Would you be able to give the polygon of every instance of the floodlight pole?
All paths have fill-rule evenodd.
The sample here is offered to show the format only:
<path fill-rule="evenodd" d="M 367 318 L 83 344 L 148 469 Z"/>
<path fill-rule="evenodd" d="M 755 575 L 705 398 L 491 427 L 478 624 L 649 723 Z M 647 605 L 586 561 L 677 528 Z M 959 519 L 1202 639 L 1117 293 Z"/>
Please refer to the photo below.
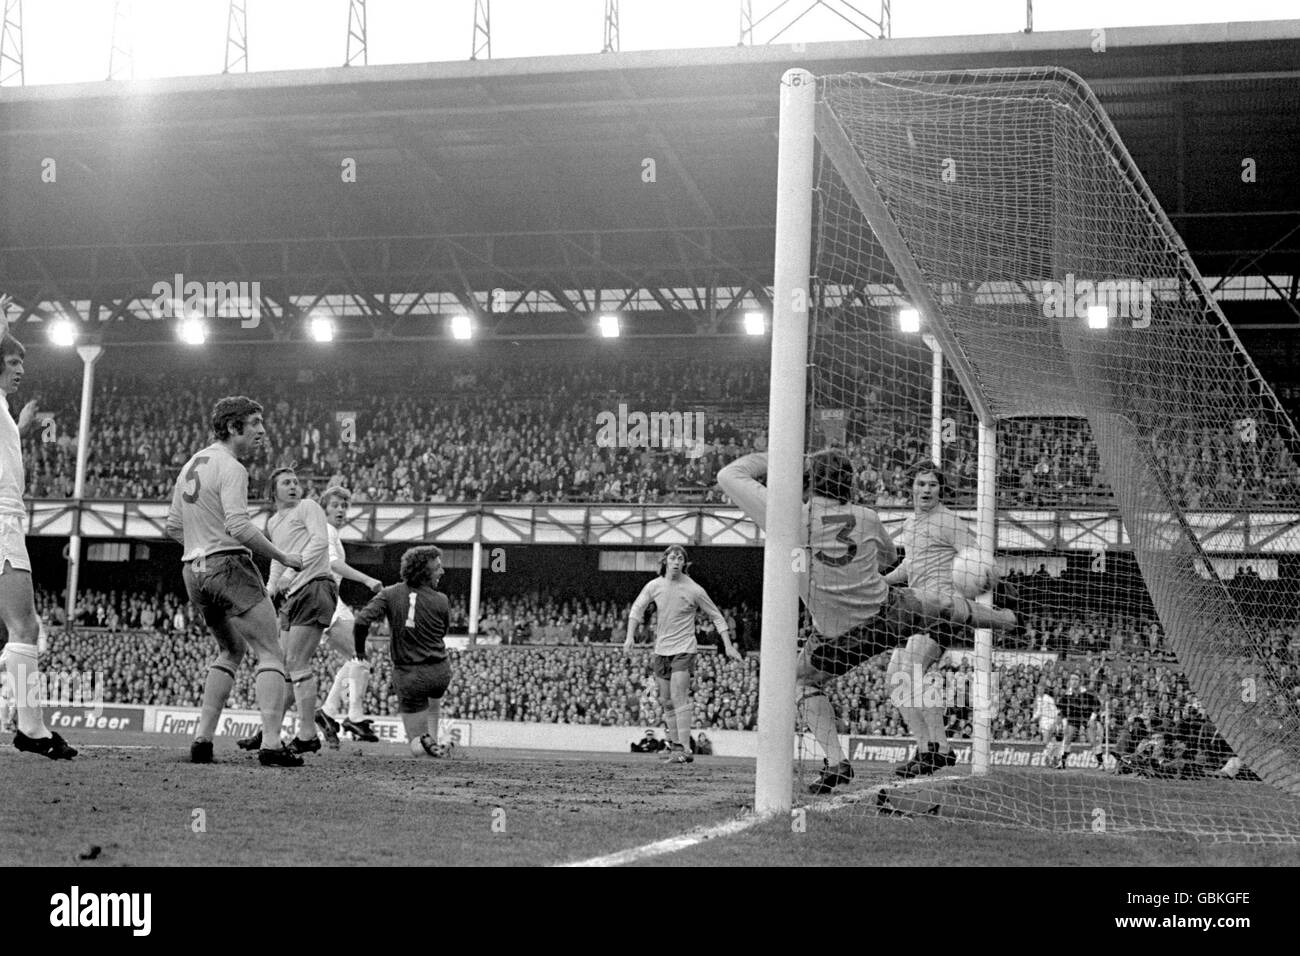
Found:
<path fill-rule="evenodd" d="M 74 488 L 75 509 L 69 544 L 65 610 L 67 628 L 71 629 L 74 623 L 81 556 L 81 527 L 93 390 L 94 366 L 103 353 L 103 347 L 99 345 L 77 346 L 77 352 L 83 362 L 83 375 Z"/>
<path fill-rule="evenodd" d="M 476 644 L 479 624 L 482 574 L 482 563 L 483 549 L 481 540 L 476 537 L 472 545 L 472 555 L 468 628 L 470 645 Z"/>
<path fill-rule="evenodd" d="M 937 467 L 942 467 L 943 359 L 942 349 L 938 341 L 933 335 L 925 333 L 922 340 L 931 348 L 932 356 L 931 426 L 930 457 Z"/>
<path fill-rule="evenodd" d="M 808 574 L 800 525 L 805 428 L 805 407 L 814 159 L 815 79 L 808 71 L 793 68 L 782 76 L 780 96 L 777 199 L 770 387 L 767 492 L 762 609 L 763 633 L 761 647 L 755 811 L 765 815 L 788 814 L 792 806 L 793 734 L 795 718 L 795 672 L 800 574 Z"/>

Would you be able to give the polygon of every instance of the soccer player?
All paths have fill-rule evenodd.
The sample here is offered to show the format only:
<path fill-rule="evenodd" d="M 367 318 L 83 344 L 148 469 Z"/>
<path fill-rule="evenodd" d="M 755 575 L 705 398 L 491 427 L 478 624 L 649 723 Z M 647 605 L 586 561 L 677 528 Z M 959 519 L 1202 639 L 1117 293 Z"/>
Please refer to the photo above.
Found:
<path fill-rule="evenodd" d="M 311 662 L 324 630 L 332 620 L 338 600 L 337 584 L 331 573 L 328 526 L 325 514 L 318 502 L 303 497 L 300 483 L 292 468 L 275 469 L 271 478 L 275 511 L 268 523 L 268 537 L 276 547 L 302 556 L 302 568 L 296 571 L 273 559 L 269 573 L 268 592 L 273 601 L 282 593 L 281 633 L 293 698 L 299 710 L 299 732 L 288 747 L 295 754 L 319 751 L 321 744 L 316 732 L 317 680 Z M 287 693 L 282 711 L 287 711 L 289 702 Z"/>
<path fill-rule="evenodd" d="M 898 644 L 902 636 L 929 629 L 939 621 L 982 627 L 1009 628 L 1017 625 L 1012 609 L 983 607 L 955 594 L 933 594 L 909 587 L 890 587 L 879 569 L 896 561 L 897 551 L 874 509 L 850 503 L 855 472 L 847 456 L 836 448 L 810 455 L 805 475 L 806 498 L 801 511 L 809 557 L 808 570 L 800 575 L 800 593 L 815 630 L 802 649 L 795 676 L 806 722 L 826 755 L 824 768 L 809 792 L 822 795 L 851 780 L 854 771 L 839 742 L 835 714 L 823 687 L 830 680 L 848 672 L 869 658 Z M 760 480 L 767 473 L 767 454 L 759 453 L 742 456 L 719 471 L 717 480 L 723 491 L 761 528 L 766 528 L 767 489 Z"/>
<path fill-rule="evenodd" d="M 216 440 L 189 459 L 178 476 L 166 524 L 166 534 L 182 544 L 183 575 L 188 595 L 217 641 L 220 653 L 207 672 L 200 715 L 191 749 L 192 763 L 212 763 L 214 733 L 245 651 L 251 647 L 258 658 L 255 680 L 255 694 L 263 725 L 263 741 L 278 743 L 286 672 L 277 636 L 276 616 L 251 553 L 295 570 L 303 567 L 302 555 L 285 553 L 270 542 L 250 521 L 247 497 L 248 473 L 243 463 L 264 447 L 266 432 L 261 405 L 244 395 L 221 398 L 212 409 L 211 426 Z M 300 767 L 303 760 L 283 745 L 261 747 L 258 759 L 263 766 Z"/>
<path fill-rule="evenodd" d="M 671 744 L 667 762 L 692 763 L 690 731 L 693 719 L 691 683 L 698 646 L 695 633 L 696 611 L 703 611 L 711 618 L 720 637 L 727 657 L 739 661 L 741 657 L 731 640 L 725 618 L 701 586 L 687 575 L 688 561 L 686 551 L 681 545 L 671 545 L 661 557 L 659 575 L 644 586 L 631 608 L 624 647 L 627 652 L 633 648 L 636 626 L 642 621 L 651 601 L 657 605 L 654 675 L 670 742 L 675 732 L 677 740 Z"/>
<path fill-rule="evenodd" d="M 52 759 L 72 759 L 78 752 L 45 724 L 36 691 L 41 684 L 38 668 L 38 643 L 39 625 L 35 608 L 30 560 L 25 545 L 25 509 L 22 499 L 26 483 L 21 451 L 21 438 L 35 423 L 37 402 L 26 402 L 15 423 L 6 399 L 18 389 L 24 375 L 25 347 L 9 333 L 6 311 L 11 298 L 0 295 L 0 391 L 6 400 L 0 400 L 0 497 L 0 624 L 0 652 L 11 679 L 18 724 L 13 743 L 19 751 L 36 753 Z"/>
<path fill-rule="evenodd" d="M 353 611 L 340 599 L 324 637 L 325 643 L 349 659 L 339 668 L 325 702 L 316 719 L 327 741 L 337 749 L 341 705 L 345 687 L 348 695 L 348 716 L 341 721 L 342 727 L 359 739 L 373 742 L 378 740 L 370 720 L 365 719 L 364 696 L 370 675 L 370 668 L 366 661 L 353 657 Z M 360 583 L 376 593 L 384 587 L 381 581 L 349 566 L 339 535 L 340 529 L 345 525 L 351 501 L 351 491 L 339 486 L 332 486 L 322 494 L 321 500 L 329 525 L 331 572 L 337 584 L 345 579 Z"/>
<path fill-rule="evenodd" d="M 1083 687 L 1079 673 L 1070 673 L 1066 690 L 1058 702 L 1062 716 L 1063 726 L 1062 751 L 1058 765 L 1058 769 L 1065 769 L 1069 753 L 1069 748 L 1076 730 L 1096 749 L 1101 706 L 1097 697 Z"/>
<path fill-rule="evenodd" d="M 890 585 L 908 585 L 913 589 L 950 596 L 954 593 L 952 566 L 954 557 L 964 549 L 975 546 L 975 538 L 970 526 L 942 503 L 947 484 L 943 472 L 932 462 L 923 462 L 914 472 L 912 486 L 914 512 L 906 518 L 900 536 L 906 559 L 884 577 Z M 905 778 L 929 774 L 956 763 L 956 757 L 945 733 L 943 696 L 925 688 L 926 673 L 941 657 L 945 648 L 928 633 L 919 632 L 909 636 L 905 647 L 893 650 L 886 674 L 886 685 L 917 745 L 915 756 L 895 772 Z"/>
<path fill-rule="evenodd" d="M 1040 692 L 1035 701 L 1032 720 L 1037 721 L 1045 746 L 1043 754 L 1043 766 L 1054 766 L 1061 755 L 1057 748 L 1057 738 L 1061 731 L 1060 712 L 1048 680 L 1044 677 L 1040 684 Z"/>
<path fill-rule="evenodd" d="M 413 752 L 441 759 L 449 751 L 437 741 L 441 701 L 450 682 L 451 670 L 444 639 L 449 627 L 450 611 L 447 596 L 436 588 L 444 572 L 439 547 L 418 545 L 402 554 L 399 570 L 401 582 L 381 589 L 356 616 L 353 626 L 354 649 L 357 660 L 366 661 L 366 643 L 371 625 L 383 617 L 388 620 L 391 632 L 390 652 L 393 664 L 393 680 L 402 721 Z"/>

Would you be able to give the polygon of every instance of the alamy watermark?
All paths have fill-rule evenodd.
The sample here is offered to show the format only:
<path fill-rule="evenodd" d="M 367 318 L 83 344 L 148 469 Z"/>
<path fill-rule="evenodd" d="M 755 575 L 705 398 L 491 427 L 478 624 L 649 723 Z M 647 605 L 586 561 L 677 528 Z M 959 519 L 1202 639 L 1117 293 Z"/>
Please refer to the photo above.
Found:
<path fill-rule="evenodd" d="M 261 290 L 259 281 L 201 282 L 193 280 L 187 282 L 182 273 L 176 273 L 171 279 L 157 281 L 152 287 L 153 299 L 150 310 L 154 318 L 177 318 L 196 317 L 210 319 L 238 318 L 242 328 L 255 329 L 260 323 L 260 308 Z"/>
<path fill-rule="evenodd" d="M 1063 282 L 1054 280 L 1045 282 L 1043 288 L 1044 299 L 1043 304 L 1044 315 L 1051 318 L 1071 318 L 1088 319 L 1090 308 L 1105 307 L 1109 318 L 1131 319 L 1133 328 L 1141 329 L 1150 326 L 1154 285 L 1150 280 L 1122 279 L 1096 280 L 1076 277 L 1073 273 L 1067 273 Z"/>
<path fill-rule="evenodd" d="M 55 671 L 51 672 L 40 671 L 30 674 L 18 674 L 19 680 L 0 682 L 0 718 L 7 718 L 9 709 L 17 702 L 17 695 L 21 692 L 26 705 L 31 708 L 66 708 L 82 712 L 82 718 L 88 722 L 98 719 L 103 713 L 105 680 L 104 672 Z"/>
<path fill-rule="evenodd" d="M 619 403 L 617 412 L 601 411 L 596 420 L 598 428 L 596 443 L 598 447 L 643 448 L 658 448 L 685 451 L 687 458 L 699 458 L 705 453 L 705 415 L 701 412 L 629 411 L 626 403 Z"/>

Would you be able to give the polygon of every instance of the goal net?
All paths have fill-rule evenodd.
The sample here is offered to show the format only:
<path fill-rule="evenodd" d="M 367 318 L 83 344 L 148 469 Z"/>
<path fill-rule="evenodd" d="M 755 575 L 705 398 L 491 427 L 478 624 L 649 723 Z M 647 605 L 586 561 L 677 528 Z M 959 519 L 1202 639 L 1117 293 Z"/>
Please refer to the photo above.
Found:
<path fill-rule="evenodd" d="M 962 762 L 881 797 L 881 808 L 1065 831 L 1170 831 L 1227 839 L 1300 840 L 1300 684 L 1297 680 L 1297 592 L 1289 554 L 1300 549 L 1280 495 L 1297 465 L 1300 435 L 1247 355 L 1097 100 L 1080 77 L 1059 68 L 817 77 L 807 431 L 808 450 L 842 442 L 857 467 L 857 500 L 876 507 L 894 529 L 910 509 L 911 470 L 931 454 L 931 339 L 943 356 L 941 463 L 954 492 L 947 505 L 973 520 L 978 422 L 996 425 L 997 541 L 981 541 L 1021 593 L 1024 631 L 994 633 L 991 767 L 973 774 L 965 762 L 977 718 L 961 630 L 946 639 L 957 648 L 927 674 Z M 879 658 L 831 686 L 842 729 L 865 750 L 906 729 Z M 1033 707 L 1045 692 L 1062 706 L 1072 677 L 1098 704 L 1076 720 L 1063 770 L 1054 725 Z M 900 311 L 916 310 L 921 334 L 900 329 Z"/>

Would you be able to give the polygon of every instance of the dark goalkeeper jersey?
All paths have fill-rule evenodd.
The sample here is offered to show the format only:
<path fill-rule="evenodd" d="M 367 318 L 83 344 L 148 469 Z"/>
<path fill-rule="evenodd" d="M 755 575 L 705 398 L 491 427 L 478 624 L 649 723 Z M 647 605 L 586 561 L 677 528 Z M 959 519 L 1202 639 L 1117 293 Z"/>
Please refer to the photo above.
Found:
<path fill-rule="evenodd" d="M 391 657 L 395 665 L 415 665 L 440 662 L 448 656 L 443 640 L 449 628 L 449 601 L 445 594 L 425 585 L 413 591 L 404 583 L 398 583 L 384 588 L 356 615 L 353 634 L 359 635 L 358 643 L 362 647 L 370 626 L 382 617 L 387 617 L 391 632 Z"/>
<path fill-rule="evenodd" d="M 1077 693 L 1064 693 L 1056 700 L 1063 718 L 1075 724 L 1085 724 L 1091 715 L 1100 711 L 1100 703 L 1097 697 L 1088 691 L 1081 691 Z"/>

